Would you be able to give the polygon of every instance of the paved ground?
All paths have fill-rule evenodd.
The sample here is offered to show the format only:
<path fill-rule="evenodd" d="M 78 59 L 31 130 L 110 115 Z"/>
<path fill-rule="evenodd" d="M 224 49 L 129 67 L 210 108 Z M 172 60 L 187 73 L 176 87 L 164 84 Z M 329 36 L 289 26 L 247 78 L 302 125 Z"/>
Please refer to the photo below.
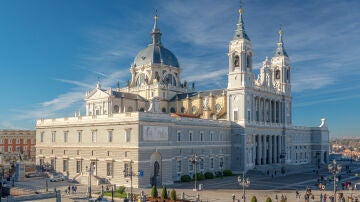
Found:
<path fill-rule="evenodd" d="M 284 176 L 279 176 L 273 177 L 270 175 L 264 175 L 257 173 L 249 173 L 250 182 L 250 186 L 245 187 L 246 193 L 246 201 L 250 200 L 251 196 L 256 195 L 259 202 L 263 202 L 269 196 L 274 202 L 277 195 L 278 199 L 282 195 L 286 196 L 289 202 L 304 201 L 304 194 L 307 187 L 311 188 L 315 197 L 315 201 L 319 201 L 320 194 L 326 194 L 329 196 L 333 194 L 333 181 L 326 185 L 326 190 L 320 191 L 315 185 L 320 175 L 326 178 L 329 174 L 326 168 L 322 168 L 318 175 L 312 170 L 303 170 L 301 174 L 291 174 Z M 179 196 L 184 192 L 185 198 L 195 200 L 196 196 L 200 197 L 200 201 L 216 201 L 221 202 L 232 201 L 232 195 L 235 194 L 236 198 L 241 200 L 243 190 L 237 181 L 237 176 L 230 176 L 232 177 L 227 177 L 197 182 L 202 185 L 203 190 L 193 191 L 195 182 L 187 183 L 177 183 L 167 187 L 169 191 L 174 188 Z M 64 194 L 65 188 L 70 184 L 75 184 L 70 182 L 48 182 L 48 191 L 53 191 L 55 188 L 62 191 L 62 201 L 86 201 L 88 195 L 87 190 L 87 186 L 82 185 L 78 185 L 78 191 L 69 195 Z M 41 178 L 30 178 L 30 180 L 23 182 L 15 183 L 16 187 L 45 191 L 45 179 Z M 360 167 L 354 164 L 351 168 L 352 172 L 348 174 L 343 171 L 341 182 L 351 181 L 353 185 L 358 182 L 360 182 L 360 177 L 355 176 L 355 173 L 360 171 Z M 360 190 L 355 190 L 351 191 L 347 190 L 341 190 L 341 186 L 339 186 L 339 192 L 343 192 L 347 196 L 351 195 L 360 197 Z M 100 186 L 92 186 L 93 197 L 95 198 L 102 188 Z M 150 189 L 134 189 L 134 193 L 139 193 L 143 190 L 148 196 L 150 193 Z M 301 200 L 296 198 L 296 189 L 300 194 Z M 38 200 L 41 201 L 55 201 L 55 199 L 49 199 L 47 200 Z M 158 188 L 158 192 L 161 193 L 161 188 Z M 123 200 L 114 200 L 118 202 Z"/>

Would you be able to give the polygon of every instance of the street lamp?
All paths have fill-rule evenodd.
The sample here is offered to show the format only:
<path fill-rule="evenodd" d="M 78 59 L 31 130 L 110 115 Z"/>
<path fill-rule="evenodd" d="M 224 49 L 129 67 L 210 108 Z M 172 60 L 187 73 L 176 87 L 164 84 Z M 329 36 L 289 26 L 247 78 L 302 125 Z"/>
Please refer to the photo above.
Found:
<path fill-rule="evenodd" d="M 243 188 L 243 195 L 242 199 L 243 197 L 243 202 L 245 202 L 245 197 L 246 199 L 245 194 L 245 186 L 249 186 L 250 184 L 250 179 L 247 177 L 245 177 L 245 172 L 243 171 L 242 177 L 240 176 L 238 176 L 238 180 L 239 186 L 240 184 Z"/>
<path fill-rule="evenodd" d="M 328 165 L 328 168 L 329 172 L 333 174 L 334 180 L 334 202 L 336 202 L 336 178 L 337 174 L 341 173 L 342 167 L 342 165 L 341 164 L 337 164 L 336 160 L 334 159 L 332 163 Z"/>
<path fill-rule="evenodd" d="M 194 155 L 191 159 L 191 161 L 195 168 L 193 169 L 195 169 L 194 180 L 194 187 L 193 191 L 197 191 L 197 162 L 199 161 L 199 157 L 195 154 Z"/>
<path fill-rule="evenodd" d="M 133 176 L 138 176 L 140 175 L 139 172 L 135 173 L 133 172 L 132 165 L 134 162 L 131 160 L 129 164 L 129 169 L 126 169 L 122 172 L 124 172 L 124 177 L 130 177 L 130 202 L 133 202 Z"/>
<path fill-rule="evenodd" d="M 92 193 L 91 186 L 92 186 L 91 183 L 91 178 L 92 168 L 92 164 L 91 162 L 89 167 L 87 166 L 86 165 L 86 169 L 89 173 L 89 181 L 88 179 L 89 183 L 88 192 L 88 197 L 91 198 L 92 198 L 91 191 Z"/>

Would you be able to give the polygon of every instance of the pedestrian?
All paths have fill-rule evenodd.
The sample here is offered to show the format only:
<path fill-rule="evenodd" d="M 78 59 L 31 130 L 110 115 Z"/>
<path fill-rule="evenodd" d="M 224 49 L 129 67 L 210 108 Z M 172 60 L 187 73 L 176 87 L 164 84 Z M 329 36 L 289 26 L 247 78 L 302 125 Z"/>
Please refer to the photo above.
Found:
<path fill-rule="evenodd" d="M 75 194 L 77 190 L 77 186 L 75 184 L 74 188 Z"/>
<path fill-rule="evenodd" d="M 70 193 L 71 188 L 70 190 L 70 184 L 68 187 L 68 191 L 69 195 Z"/>
<path fill-rule="evenodd" d="M 320 197 L 320 202 L 324 202 L 322 201 L 323 197 L 323 194 L 321 192 Z"/>
<path fill-rule="evenodd" d="M 73 192 L 74 194 L 75 190 L 74 185 L 71 185 L 72 194 Z"/>

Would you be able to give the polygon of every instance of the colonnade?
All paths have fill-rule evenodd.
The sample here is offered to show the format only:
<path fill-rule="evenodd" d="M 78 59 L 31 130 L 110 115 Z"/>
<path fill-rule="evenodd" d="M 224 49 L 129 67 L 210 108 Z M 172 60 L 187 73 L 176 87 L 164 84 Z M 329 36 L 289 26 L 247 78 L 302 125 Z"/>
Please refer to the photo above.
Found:
<path fill-rule="evenodd" d="M 255 141 L 256 145 L 255 154 L 255 165 L 275 164 L 280 163 L 281 147 L 281 136 L 279 135 L 255 135 Z"/>
<path fill-rule="evenodd" d="M 254 109 L 255 107 L 254 114 L 254 120 L 258 122 L 263 122 L 280 123 L 285 123 L 284 102 L 267 98 L 260 97 L 256 96 L 254 99 Z"/>

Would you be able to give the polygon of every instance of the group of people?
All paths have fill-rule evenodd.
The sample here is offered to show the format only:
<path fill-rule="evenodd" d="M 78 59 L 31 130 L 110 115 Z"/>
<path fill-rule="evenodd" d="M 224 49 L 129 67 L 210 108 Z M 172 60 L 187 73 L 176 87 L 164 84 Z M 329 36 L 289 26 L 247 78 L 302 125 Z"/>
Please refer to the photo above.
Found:
<path fill-rule="evenodd" d="M 70 185 L 65 189 L 65 193 L 68 195 L 70 195 L 70 193 L 76 193 L 77 189 L 77 186 L 75 185 Z"/>

